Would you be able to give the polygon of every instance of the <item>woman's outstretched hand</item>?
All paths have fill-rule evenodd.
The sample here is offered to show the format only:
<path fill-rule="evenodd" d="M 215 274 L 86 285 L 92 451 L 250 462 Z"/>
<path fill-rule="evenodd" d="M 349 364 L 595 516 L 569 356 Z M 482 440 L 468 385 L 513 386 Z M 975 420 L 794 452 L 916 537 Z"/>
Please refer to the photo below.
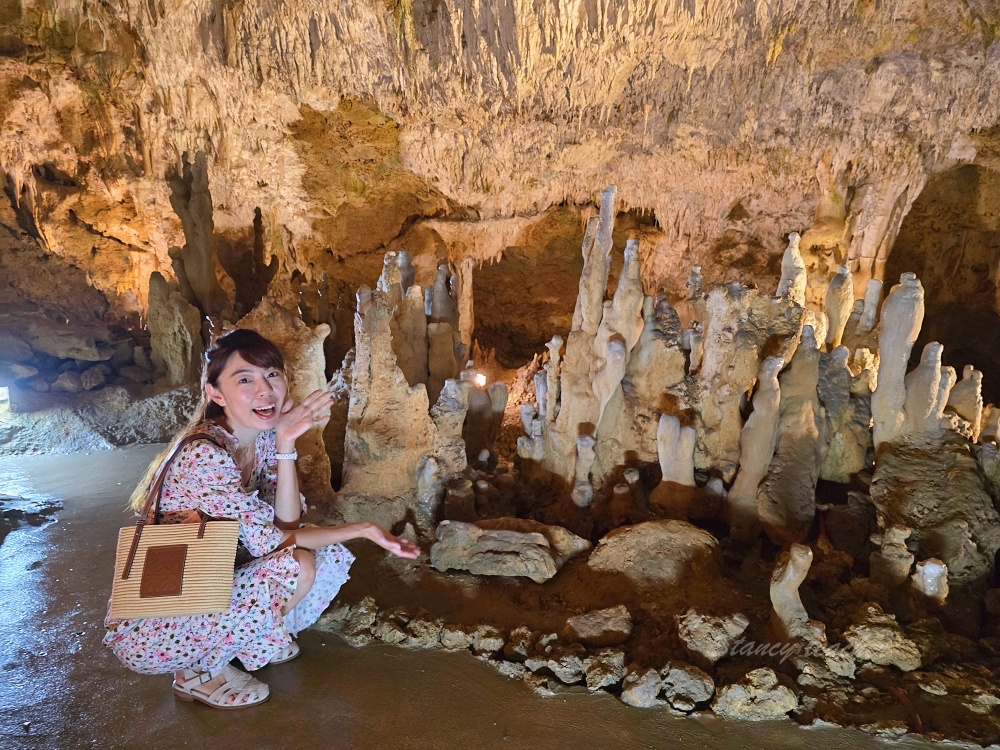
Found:
<path fill-rule="evenodd" d="M 414 559 L 418 557 L 420 553 L 419 548 L 414 544 L 403 538 L 395 536 L 379 526 L 373 524 L 370 529 L 367 537 L 376 544 L 396 556 L 410 559 Z"/>
<path fill-rule="evenodd" d="M 301 403 L 297 404 L 290 398 L 286 399 L 276 425 L 276 441 L 278 452 L 291 452 L 294 448 L 295 440 L 311 428 L 320 425 L 329 419 L 333 395 L 325 389 L 319 389 L 309 394 Z"/>

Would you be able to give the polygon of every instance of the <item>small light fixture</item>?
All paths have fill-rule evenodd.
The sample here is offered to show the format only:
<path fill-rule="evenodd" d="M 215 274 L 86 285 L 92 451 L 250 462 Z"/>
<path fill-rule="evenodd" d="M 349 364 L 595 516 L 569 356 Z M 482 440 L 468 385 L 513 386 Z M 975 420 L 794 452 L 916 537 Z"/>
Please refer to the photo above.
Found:
<path fill-rule="evenodd" d="M 474 378 L 475 385 L 481 388 L 486 385 L 487 379 L 485 375 L 481 373 L 477 373 Z"/>

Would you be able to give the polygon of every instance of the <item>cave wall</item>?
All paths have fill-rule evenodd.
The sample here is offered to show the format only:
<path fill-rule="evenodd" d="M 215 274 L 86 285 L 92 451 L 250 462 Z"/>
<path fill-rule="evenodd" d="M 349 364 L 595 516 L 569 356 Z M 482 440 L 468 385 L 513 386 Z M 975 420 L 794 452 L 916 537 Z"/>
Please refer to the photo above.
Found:
<path fill-rule="evenodd" d="M 442 256 L 494 260 L 555 205 L 591 211 L 597 189 L 616 181 L 625 207 L 647 212 L 654 221 L 642 231 L 642 268 L 647 286 L 680 290 L 691 264 L 703 265 L 707 280 L 754 280 L 768 289 L 787 231 L 803 232 L 803 252 L 819 292 L 840 261 L 853 266 L 857 290 L 868 276 L 880 277 L 902 220 L 931 176 L 979 158 L 982 131 L 1000 121 L 1000 9 L 988 0 L 953 3 L 792 2 L 618 3 L 590 1 L 570 7 L 558 2 L 504 5 L 451 0 L 382 3 L 364 0 L 327 7 L 305 2 L 128 0 L 119 4 L 18 0 L 0 11 L 0 172 L 19 220 L 47 259 L 82 272 L 116 315 L 142 314 L 149 272 L 173 276 L 167 252 L 184 241 L 166 183 L 186 154 L 207 153 L 216 234 L 250 243 L 258 210 L 266 251 L 279 257 L 278 282 L 327 273 L 348 292 L 375 279 L 383 250 L 413 244 L 419 274 L 430 275 Z"/>

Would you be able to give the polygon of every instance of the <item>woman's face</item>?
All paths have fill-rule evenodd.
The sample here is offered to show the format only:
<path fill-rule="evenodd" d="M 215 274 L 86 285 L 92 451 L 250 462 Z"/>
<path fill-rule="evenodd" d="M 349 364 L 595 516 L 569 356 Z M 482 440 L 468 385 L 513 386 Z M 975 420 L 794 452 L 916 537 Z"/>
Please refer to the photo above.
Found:
<path fill-rule="evenodd" d="M 258 431 L 274 428 L 287 396 L 287 385 L 284 374 L 280 369 L 260 367 L 247 363 L 237 351 L 230 358 L 215 384 L 206 383 L 206 391 L 209 398 L 222 407 L 232 428 Z"/>

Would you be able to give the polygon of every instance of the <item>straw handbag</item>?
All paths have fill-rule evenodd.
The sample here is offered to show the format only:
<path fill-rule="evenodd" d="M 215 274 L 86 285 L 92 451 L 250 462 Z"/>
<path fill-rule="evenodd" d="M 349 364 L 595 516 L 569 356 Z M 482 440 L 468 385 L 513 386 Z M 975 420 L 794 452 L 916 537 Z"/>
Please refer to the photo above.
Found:
<path fill-rule="evenodd" d="M 196 432 L 184 437 L 172 454 L 161 466 L 150 488 L 145 506 L 136 526 L 123 528 L 119 532 L 110 616 L 115 619 L 159 617 L 218 613 L 228 610 L 231 602 L 239 522 L 235 520 L 214 520 L 202 515 L 201 523 L 157 524 L 158 509 L 164 478 L 183 445 L 193 440 L 205 439 L 219 445 L 212 435 Z"/>

